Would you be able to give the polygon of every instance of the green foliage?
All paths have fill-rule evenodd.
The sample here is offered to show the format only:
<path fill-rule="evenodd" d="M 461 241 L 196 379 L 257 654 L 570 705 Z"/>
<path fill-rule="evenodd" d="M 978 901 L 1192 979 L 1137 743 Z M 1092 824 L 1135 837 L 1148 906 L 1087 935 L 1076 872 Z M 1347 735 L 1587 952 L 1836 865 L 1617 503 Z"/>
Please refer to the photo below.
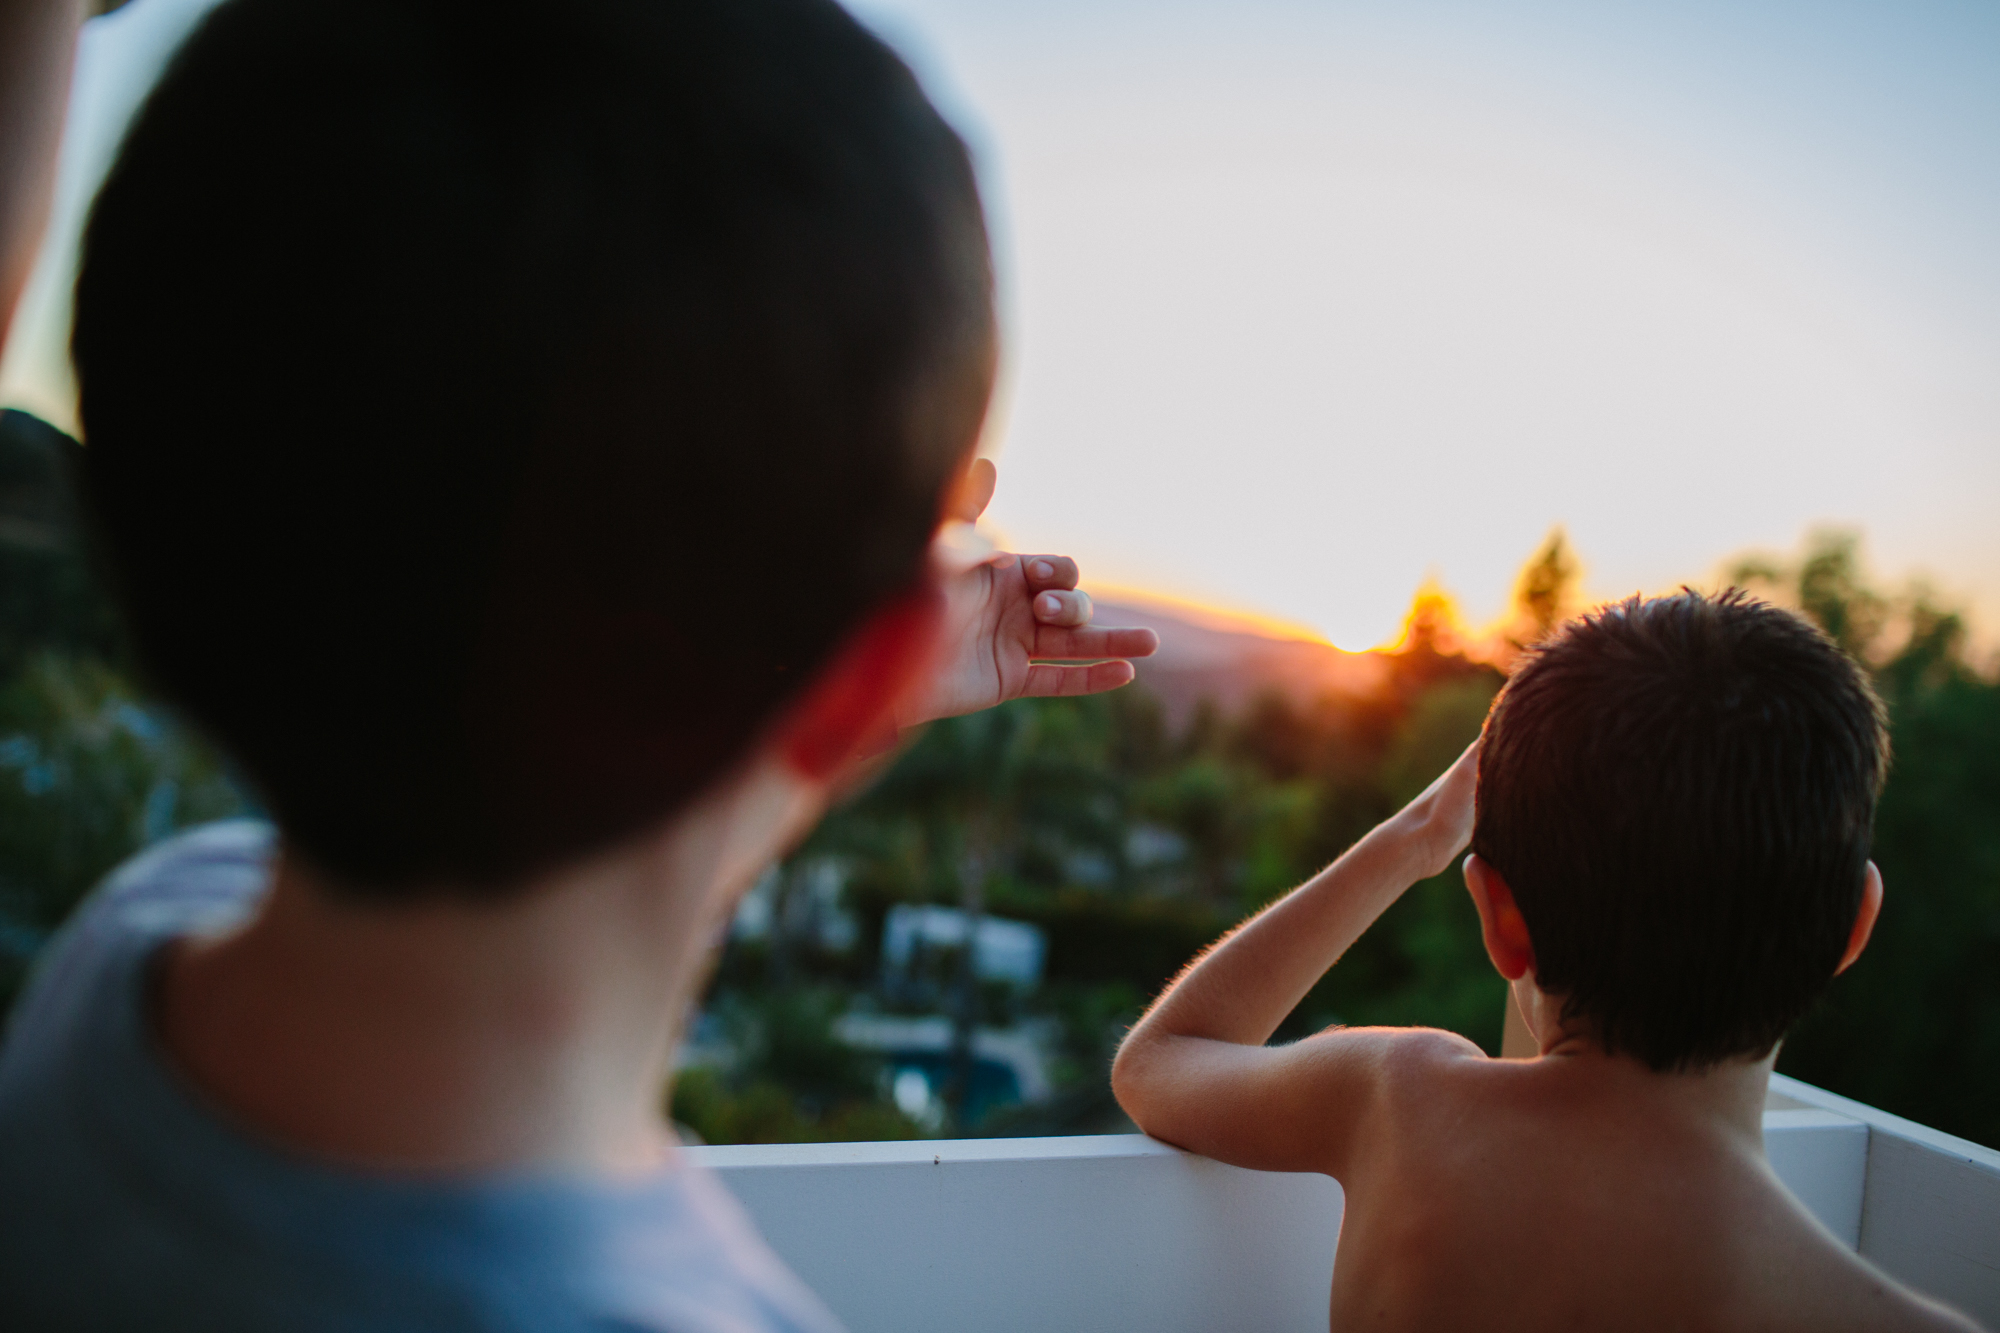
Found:
<path fill-rule="evenodd" d="M 933 727 L 874 789 L 823 824 L 801 855 L 839 850 L 852 868 L 846 900 L 862 921 L 862 961 L 802 958 L 827 996 L 870 975 L 868 954 L 891 904 L 961 897 L 970 846 L 976 846 L 983 909 L 1041 927 L 1048 941 L 1044 983 L 1036 994 L 983 1004 L 984 1022 L 1035 1017 L 1059 1032 L 1050 1104 L 994 1115 L 964 1133 L 1080 1133 L 1118 1128 L 1122 1122 L 1108 1088 L 1108 1062 L 1125 1027 L 1187 962 L 1231 925 L 1305 879 L 1444 770 L 1477 733 L 1502 677 L 1425 639 L 1392 660 L 1388 683 L 1378 695 L 1302 701 L 1275 693 L 1259 696 L 1235 719 L 1201 707 L 1175 732 L 1157 701 L 1137 687 L 1101 698 L 1023 701 Z M 1296 1036 L 1329 1022 L 1431 1024 L 1452 1028 L 1496 1049 L 1505 989 L 1484 958 L 1474 911 L 1453 874 L 1416 886 L 1307 998 L 1280 1036 Z M 675 1113 L 713 1143 L 835 1134 L 836 1106 L 860 1106 L 863 1080 L 829 1081 L 824 1050 L 788 1045 L 741 1025 L 743 1013 L 767 1014 L 785 981 L 759 961 L 786 954 L 782 945 L 736 943 L 724 958 L 710 1010 L 728 1016 L 742 1061 L 728 1074 L 683 1075 Z M 778 1088 L 803 1110 L 788 1119 Z"/>
<path fill-rule="evenodd" d="M 1517 647 L 1524 647 L 1539 641 L 1579 608 L 1581 567 L 1569 547 L 1566 533 L 1559 527 L 1552 531 L 1541 549 L 1523 568 L 1517 581 L 1514 597 L 1515 615 L 1509 639 Z"/>
<path fill-rule="evenodd" d="M 732 1040 L 733 1058 L 726 1069 L 699 1065 L 680 1070 L 674 1082 L 670 1106 L 671 1116 L 708 1143 L 818 1142 L 915 1138 L 919 1128 L 879 1094 L 880 1070 L 876 1062 L 840 1041 L 832 1029 L 844 999 L 837 991 L 787 988 L 752 998 L 738 995 L 724 1002 L 720 1016 Z"/>
<path fill-rule="evenodd" d="M 242 812 L 243 802 L 213 755 L 157 711 L 144 705 L 119 674 L 98 661 L 45 654 L 0 687 L 0 931 L 0 1004 L 17 990 L 32 952 L 92 885 L 133 852 L 181 827 Z"/>
<path fill-rule="evenodd" d="M 1301 701 L 1273 693 L 1256 698 L 1234 719 L 1203 707 L 1176 731 L 1141 688 L 1103 699 L 1023 702 L 1007 707 L 1022 718 L 999 726 L 1019 790 L 1007 834 L 996 842 L 989 910 L 1041 926 L 1048 934 L 1047 982 L 1036 1002 L 1066 1033 L 1056 1104 L 994 1121 L 987 1132 L 1079 1132 L 1111 1123 L 1104 1071 L 1119 1028 L 1197 952 L 1243 915 L 1304 879 L 1429 782 L 1475 736 L 1501 676 L 1420 636 L 1399 656 L 1379 696 Z M 1738 577 L 1806 611 L 1871 668 L 1890 707 L 1896 759 L 1877 823 L 1876 852 L 1889 886 L 1889 902 L 1872 947 L 1786 1045 L 1780 1067 L 1808 1080 L 1964 1136 L 2000 1144 L 2000 682 L 1969 658 L 1964 624 L 1917 588 L 1893 596 L 1869 586 L 1851 536 L 1820 536 L 1799 561 L 1746 563 Z M 1497 1050 L 1505 989 L 1485 959 L 1473 913 L 1455 871 L 1414 886 L 1307 996 L 1279 1036 L 1297 1036 L 1330 1022 L 1439 1025 Z M 946 840 L 924 832 L 893 781 L 841 816 L 848 845 L 884 851 L 861 856 L 853 890 L 874 939 L 888 902 L 936 896 L 953 882 Z M 1178 858 L 1146 863 L 1127 855 L 1135 828 L 1172 835 L 1184 849 Z M 1537 590 L 1566 599 L 1575 562 L 1552 542 Z M 1066 870 L 1078 849 L 1111 854 L 1116 872 L 1107 882 L 1083 883 Z M 1044 773 L 1066 774 L 1045 802 L 1026 791 Z M 1090 820 L 1063 809 L 1072 800 L 1093 804 Z M 910 755 L 906 777 L 935 761 Z"/>
<path fill-rule="evenodd" d="M 673 1120 L 692 1131 L 701 1142 L 720 1144 L 907 1140 L 920 1136 L 917 1127 L 886 1101 L 849 1099 L 822 1115 L 812 1113 L 788 1083 L 766 1077 L 735 1088 L 715 1069 L 695 1067 L 682 1070 L 675 1080 L 670 1109 Z"/>
<path fill-rule="evenodd" d="M 126 659 L 116 616 L 84 560 L 69 480 L 79 446 L 67 436 L 26 413 L 0 410 L 0 681 L 16 677 L 35 657 L 48 653 L 86 657 L 121 667 Z"/>
<path fill-rule="evenodd" d="M 1796 573 L 1799 607 L 1816 622 L 1846 651 L 1860 659 L 1867 660 L 1887 620 L 1888 602 L 1864 584 L 1858 562 L 1858 537 L 1849 533 L 1830 533 L 1818 535 Z"/>
<path fill-rule="evenodd" d="M 23 413 L 0 413 L 0 1008 L 12 1001 L 35 951 L 93 884 L 133 852 L 180 827 L 238 813 L 245 805 L 214 755 L 131 685 L 113 611 L 82 556 L 66 484 L 73 441 Z"/>
<path fill-rule="evenodd" d="M 1115 895 L 1076 886 L 1048 893 L 1010 884 L 996 892 L 992 905 L 995 913 L 1040 926 L 1047 934 L 1046 974 L 1053 981 L 1084 984 L 1117 984 L 1146 997 L 1156 993 L 1198 952 L 1235 921 L 1237 917 L 1197 898 L 1153 894 Z"/>
<path fill-rule="evenodd" d="M 853 843 L 881 840 L 881 826 L 902 823 L 916 829 L 929 849 L 930 885 L 943 896 L 968 899 L 982 892 L 995 874 L 1035 858 L 1060 858 L 1065 851 L 1092 850 L 1111 858 L 1124 821 L 1124 794 L 1109 767 L 1115 721 L 1125 718 L 1098 700 L 1032 700 L 935 723 L 845 820 L 835 817 L 828 835 Z M 854 826 L 872 826 L 876 831 L 862 834 Z"/>
<path fill-rule="evenodd" d="M 1379 780 L 1388 805 L 1398 809 L 1423 791 L 1477 738 L 1501 682 L 1496 677 L 1484 675 L 1441 683 L 1417 699 L 1381 761 Z"/>
<path fill-rule="evenodd" d="M 1328 973 L 1301 1004 L 1286 1034 L 1300 1034 L 1331 1022 L 1433 1026 L 1457 1032 L 1498 1053 L 1506 987 L 1485 957 L 1476 917 L 1456 868 L 1412 887 Z M 1500 682 L 1485 675 L 1444 682 L 1419 697 L 1395 733 L 1378 769 L 1382 808 L 1394 810 L 1418 794 L 1476 738 Z"/>
<path fill-rule="evenodd" d="M 1026 701 L 934 726 L 874 788 L 821 824 L 798 855 L 842 858 L 861 944 L 845 956 L 775 936 L 727 949 L 709 1009 L 726 1033 L 729 1059 L 680 1072 L 672 1113 L 711 1143 L 914 1137 L 919 1129 L 888 1102 L 879 1065 L 837 1040 L 833 1021 L 873 980 L 883 917 L 895 902 L 959 901 L 1040 926 L 1047 934 L 1046 982 L 1034 996 L 978 996 L 986 1021 L 1037 1015 L 1057 1031 L 1054 1102 L 995 1119 L 983 1132 L 1086 1132 L 1116 1125 L 1106 1071 L 1119 1035 L 1148 999 L 1220 932 L 1319 869 L 1443 770 L 1476 733 L 1502 676 L 1456 650 L 1442 601 L 1422 598 L 1381 690 L 1370 697 L 1259 695 L 1235 718 L 1206 703 L 1176 724 L 1141 686 L 1098 698 Z M 1853 535 L 1819 535 L 1799 561 L 1744 561 L 1736 578 L 1800 607 L 1873 671 L 1890 708 L 1896 757 L 1875 833 L 1889 898 L 1872 947 L 1786 1045 L 1781 1069 L 1953 1133 L 2000 1145 L 2000 680 L 1970 657 L 1964 623 L 1919 588 L 1886 595 L 1864 578 Z M 22 413 L 0 413 L 0 1006 L 10 999 L 34 950 L 106 870 L 164 833 L 244 808 L 219 761 L 135 690 L 113 612 L 83 558 L 65 482 L 74 442 Z M 1414 886 L 1307 996 L 1280 1036 L 1295 1036 L 1330 1022 L 1436 1025 L 1497 1048 L 1505 991 L 1484 957 L 1473 912 L 1454 872 Z M 1521 575 L 1512 640 L 1530 643 L 1576 603 L 1577 562 L 1558 531 Z"/>
<path fill-rule="evenodd" d="M 1961 1136 L 2000 1146 L 2000 681 L 1967 658 L 1963 623 L 1935 607 L 1921 587 L 1893 597 L 1871 589 L 1861 575 L 1855 538 L 1838 533 L 1819 536 L 1788 580 L 1780 569 L 1767 582 L 1788 593 L 1834 637 L 1872 667 L 1890 712 L 1894 761 L 1878 812 L 1874 850 L 1886 887 L 1884 910 L 1868 950 L 1785 1045 L 1779 1068 L 1802 1079 Z"/>
<path fill-rule="evenodd" d="M 0 689 L 0 832 L 0 879 L 17 898 L 16 913 L 47 924 L 62 918 L 81 891 L 136 848 L 180 826 L 237 813 L 242 805 L 209 752 L 191 743 L 180 730 L 141 703 L 119 675 L 99 662 L 48 655 L 36 659 Z M 17 905 L 20 894 L 31 897 L 34 905 L 24 911 Z"/>

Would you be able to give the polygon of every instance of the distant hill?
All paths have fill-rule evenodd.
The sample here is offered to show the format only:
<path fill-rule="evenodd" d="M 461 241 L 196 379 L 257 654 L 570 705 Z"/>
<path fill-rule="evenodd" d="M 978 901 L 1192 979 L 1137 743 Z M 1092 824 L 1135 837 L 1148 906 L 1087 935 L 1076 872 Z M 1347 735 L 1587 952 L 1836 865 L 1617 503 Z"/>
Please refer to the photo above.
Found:
<path fill-rule="evenodd" d="M 1381 653 L 1350 653 L 1325 642 L 1304 637 L 1288 637 L 1254 620 L 1166 601 L 1158 601 L 1122 592 L 1114 598 L 1095 598 L 1094 623 L 1105 626 L 1140 626 L 1155 629 L 1162 643 L 1156 656 L 1136 663 L 1140 681 L 1164 702 L 1173 723 L 1182 722 L 1201 698 L 1211 698 L 1226 711 L 1234 711 L 1262 690 L 1275 688 L 1305 704 L 1327 693 L 1361 696 L 1376 694 L 1388 680 L 1389 662 Z"/>

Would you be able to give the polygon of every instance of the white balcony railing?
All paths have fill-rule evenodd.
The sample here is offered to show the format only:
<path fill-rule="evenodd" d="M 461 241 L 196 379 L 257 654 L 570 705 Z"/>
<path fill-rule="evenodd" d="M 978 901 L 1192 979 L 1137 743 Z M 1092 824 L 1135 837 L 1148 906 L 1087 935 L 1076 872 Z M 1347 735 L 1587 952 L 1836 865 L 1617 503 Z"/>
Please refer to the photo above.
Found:
<path fill-rule="evenodd" d="M 775 1248 L 857 1333 L 999 1333 L 1003 1330 L 1173 1331 L 1324 1330 L 1343 1193 L 1327 1176 L 1262 1173 L 1225 1166 L 1134 1136 L 711 1147 L 692 1150 L 742 1198 Z M 1768 1153 L 1780 1177 L 1830 1229 L 1890 1273 L 2000 1329 L 2000 1154 L 1779 1076 L 1764 1120 Z"/>

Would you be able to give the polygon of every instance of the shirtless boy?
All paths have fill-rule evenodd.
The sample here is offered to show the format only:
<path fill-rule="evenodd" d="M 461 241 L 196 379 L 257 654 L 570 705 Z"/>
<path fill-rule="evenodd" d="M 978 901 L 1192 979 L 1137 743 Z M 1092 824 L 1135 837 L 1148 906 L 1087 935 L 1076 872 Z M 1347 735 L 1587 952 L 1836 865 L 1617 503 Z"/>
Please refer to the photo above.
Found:
<path fill-rule="evenodd" d="M 1492 709 L 1482 741 L 1416 800 L 1309 882 L 1218 942 L 1172 985 L 1127 1037 L 1113 1071 L 1119 1101 L 1148 1134 L 1221 1160 L 1256 1169 L 1327 1172 L 1343 1184 L 1346 1202 L 1331 1300 L 1334 1327 L 1382 1329 L 1957 1329 L 1970 1322 L 1899 1285 L 1841 1246 L 1783 1187 L 1764 1158 L 1760 1118 L 1780 1038 L 1865 946 L 1883 899 L 1880 874 L 1868 857 L 1874 808 L 1887 757 L 1881 708 L 1860 670 L 1798 617 L 1738 595 L 1683 594 L 1605 607 L 1569 626 L 1522 664 Z M 1427 1029 L 1333 1029 L 1287 1047 L 1263 1045 L 1311 985 L 1411 883 L 1446 869 L 1471 837 L 1463 871 L 1491 957 L 1540 1048 L 1535 1059 L 1490 1059 L 1463 1037 Z"/>

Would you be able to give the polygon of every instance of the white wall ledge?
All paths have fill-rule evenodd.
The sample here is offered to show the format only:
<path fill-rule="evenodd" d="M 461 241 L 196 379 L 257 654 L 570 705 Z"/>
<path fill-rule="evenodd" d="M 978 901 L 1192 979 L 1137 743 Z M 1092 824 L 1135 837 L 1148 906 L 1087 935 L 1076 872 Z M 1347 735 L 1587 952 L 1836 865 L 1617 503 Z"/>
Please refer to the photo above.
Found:
<path fill-rule="evenodd" d="M 1771 1080 L 1772 1101 L 1844 1117 L 1866 1126 L 1869 1135 L 1857 1248 L 1861 1254 L 1894 1276 L 1969 1313 L 1990 1327 L 2000 1328 L 2000 1152 L 1779 1074 Z"/>
<path fill-rule="evenodd" d="M 704 1147 L 690 1150 L 743 1200 L 776 1249 L 858 1333 L 1080 1329 L 1098 1331 L 1324 1330 L 1342 1203 L 1340 1185 L 1321 1175 L 1253 1172 L 1215 1163 L 1138 1135 L 1086 1137 Z M 1767 1150 L 1778 1175 L 1834 1234 L 1902 1279 L 2000 1327 L 2000 1154 L 1782 1078 L 1764 1119 Z"/>

